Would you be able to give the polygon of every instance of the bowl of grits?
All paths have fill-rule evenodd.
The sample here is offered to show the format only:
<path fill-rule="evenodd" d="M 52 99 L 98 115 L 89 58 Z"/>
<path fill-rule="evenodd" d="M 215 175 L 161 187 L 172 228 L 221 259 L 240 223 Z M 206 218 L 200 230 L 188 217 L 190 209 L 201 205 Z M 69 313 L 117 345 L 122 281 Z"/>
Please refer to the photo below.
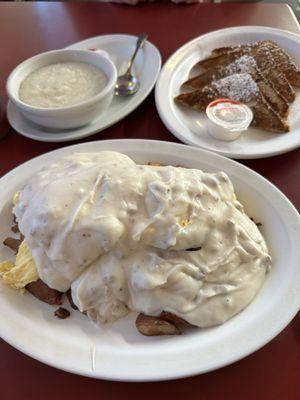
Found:
<path fill-rule="evenodd" d="M 43 53 L 26 60 L 17 66 L 11 73 L 7 82 L 7 92 L 10 99 L 18 108 L 26 118 L 41 126 L 52 129 L 70 129 L 86 125 L 103 114 L 112 102 L 117 75 L 116 67 L 110 59 L 98 53 L 84 50 L 67 50 L 56 50 Z"/>

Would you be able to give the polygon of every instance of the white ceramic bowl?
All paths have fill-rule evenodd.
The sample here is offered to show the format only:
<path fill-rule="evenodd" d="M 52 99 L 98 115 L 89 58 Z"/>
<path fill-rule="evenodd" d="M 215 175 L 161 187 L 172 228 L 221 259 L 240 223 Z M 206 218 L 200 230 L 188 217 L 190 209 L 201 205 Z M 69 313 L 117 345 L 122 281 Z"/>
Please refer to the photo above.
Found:
<path fill-rule="evenodd" d="M 7 83 L 7 92 L 10 99 L 18 108 L 26 118 L 41 126 L 52 129 L 65 129 L 76 128 L 87 124 L 101 115 L 107 109 L 111 102 L 114 94 L 114 88 L 117 78 L 117 71 L 115 66 L 111 60 L 100 54 L 91 51 L 63 49 L 64 50 L 56 50 L 43 53 L 28 59 L 17 66 L 10 74 Z M 101 92 L 95 96 L 83 102 L 68 107 L 52 108 L 42 108 L 29 105 L 20 100 L 19 95 L 19 87 L 23 80 L 32 72 L 37 69 L 50 64 L 58 63 L 60 62 L 82 62 L 90 64 L 98 68 L 104 72 L 108 79 L 107 84 Z"/>

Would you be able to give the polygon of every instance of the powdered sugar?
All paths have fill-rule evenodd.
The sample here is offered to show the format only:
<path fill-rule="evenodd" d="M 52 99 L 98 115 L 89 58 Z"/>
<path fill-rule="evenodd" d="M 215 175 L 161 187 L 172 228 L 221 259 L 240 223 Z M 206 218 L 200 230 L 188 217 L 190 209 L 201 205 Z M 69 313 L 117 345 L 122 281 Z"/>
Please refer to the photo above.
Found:
<path fill-rule="evenodd" d="M 227 75 L 229 75 L 237 73 L 247 73 L 249 74 L 253 72 L 257 67 L 256 61 L 255 60 L 252 56 L 248 55 L 243 55 L 235 61 L 224 68 Z"/>
<path fill-rule="evenodd" d="M 288 72 L 299 72 L 299 70 L 290 56 L 281 48 L 275 43 L 270 41 L 266 41 L 264 45 L 261 46 L 261 51 L 265 51 L 265 52 L 270 54 L 270 58 L 272 58 L 277 65 L 279 69 Z"/>
<path fill-rule="evenodd" d="M 223 97 L 247 103 L 254 100 L 257 96 L 259 94 L 259 90 L 257 85 L 249 73 L 241 73 L 239 74 L 233 74 L 229 76 L 212 82 L 211 87 L 217 91 L 220 97 Z"/>

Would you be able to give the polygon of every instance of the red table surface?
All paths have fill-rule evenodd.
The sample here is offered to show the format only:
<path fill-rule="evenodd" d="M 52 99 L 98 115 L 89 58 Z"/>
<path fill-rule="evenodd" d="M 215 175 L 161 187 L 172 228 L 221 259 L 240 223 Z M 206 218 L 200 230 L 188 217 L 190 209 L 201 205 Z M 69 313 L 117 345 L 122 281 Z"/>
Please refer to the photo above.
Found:
<path fill-rule="evenodd" d="M 10 71 L 21 61 L 40 52 L 63 47 L 77 41 L 93 36 L 111 33 L 128 33 L 135 34 L 146 31 L 150 39 L 160 50 L 164 61 L 180 46 L 197 36 L 215 29 L 241 25 L 262 25 L 276 27 L 299 33 L 299 25 L 292 11 L 287 5 L 263 4 L 209 4 L 177 5 L 164 3 L 156 4 L 145 4 L 135 7 L 120 5 L 93 3 L 10 3 L 0 2 L 0 94 L 5 98 L 5 82 Z M 146 400 L 191 397 L 199 399 L 295 399 L 300 398 L 299 372 L 300 368 L 300 315 L 298 314 L 285 330 L 263 348 L 235 364 L 207 374 L 170 382 L 142 383 L 117 383 L 76 376 L 44 365 L 24 355 L 0 340 L 0 399 L 79 399 L 94 396 L 105 399 L 125 398 Z M 177 141 L 167 130 L 159 119 L 152 93 L 142 105 L 128 117 L 102 132 L 82 141 L 121 138 L 142 138 Z M 300 164 L 300 149 L 287 154 L 267 159 L 242 161 L 247 165 L 263 175 L 280 188 L 295 205 L 300 208 L 299 174 Z M 0 143 L 0 176 L 32 157 L 72 143 L 51 144 L 33 141 L 17 134 L 11 129 L 8 135 Z"/>

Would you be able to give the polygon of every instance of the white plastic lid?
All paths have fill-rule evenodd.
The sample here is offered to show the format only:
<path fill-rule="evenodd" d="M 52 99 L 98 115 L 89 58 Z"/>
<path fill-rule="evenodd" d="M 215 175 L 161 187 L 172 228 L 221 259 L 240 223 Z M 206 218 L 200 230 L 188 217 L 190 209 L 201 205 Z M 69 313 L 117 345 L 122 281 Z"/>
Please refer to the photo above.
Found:
<path fill-rule="evenodd" d="M 217 99 L 209 104 L 206 109 L 206 113 L 209 120 L 208 127 L 210 134 L 216 138 L 222 140 L 229 141 L 237 139 L 243 131 L 247 130 L 253 119 L 253 114 L 251 109 L 243 103 L 229 99 Z"/>

